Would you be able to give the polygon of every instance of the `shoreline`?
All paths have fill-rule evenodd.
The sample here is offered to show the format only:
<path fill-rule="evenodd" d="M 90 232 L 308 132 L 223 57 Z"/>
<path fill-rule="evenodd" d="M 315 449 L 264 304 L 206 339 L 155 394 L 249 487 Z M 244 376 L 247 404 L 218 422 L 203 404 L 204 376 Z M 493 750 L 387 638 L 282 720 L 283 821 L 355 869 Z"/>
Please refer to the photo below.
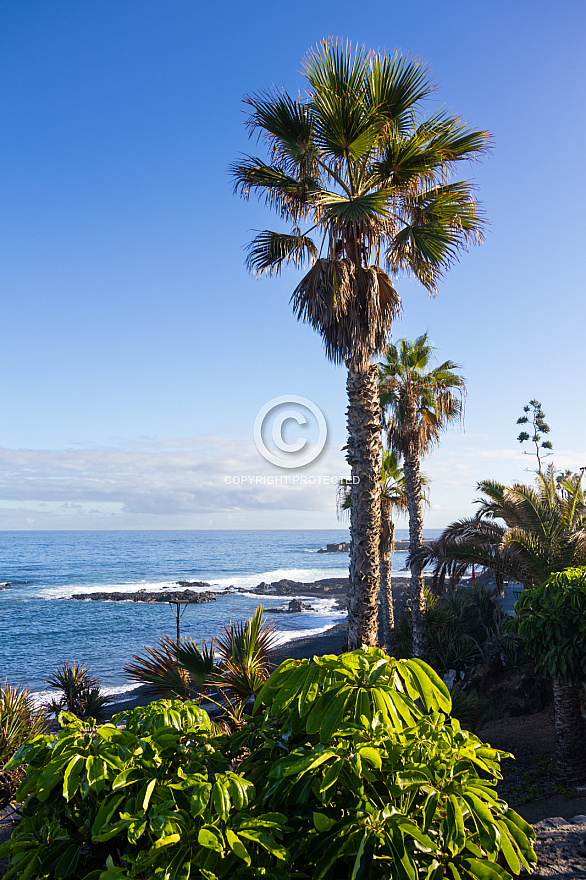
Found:
<path fill-rule="evenodd" d="M 346 640 L 347 624 L 345 618 L 342 622 L 334 623 L 325 631 L 290 639 L 275 649 L 274 663 L 275 667 L 287 659 L 310 659 L 314 656 L 343 653 L 346 649 Z M 333 578 L 304 584 L 300 582 L 284 581 L 269 585 L 262 584 L 251 590 L 246 591 L 267 599 L 291 597 L 296 594 L 310 599 L 336 599 L 338 608 L 342 607 L 347 594 L 347 579 Z M 129 682 L 129 690 L 121 693 L 119 698 L 108 707 L 107 716 L 149 704 L 155 699 L 142 693 L 143 686 L 133 686 Z M 395 614 L 400 613 L 408 601 L 410 582 L 410 577 L 395 576 L 392 580 L 395 610 Z M 267 619 L 273 619 L 271 614 Z M 346 581 L 343 585 L 339 581 Z"/>
<path fill-rule="evenodd" d="M 325 654 L 337 654 L 345 652 L 345 644 L 347 627 L 345 622 L 334 625 L 324 632 L 311 636 L 306 636 L 286 642 L 275 650 L 274 663 L 275 667 L 287 659 L 310 659 L 314 656 L 321 656 Z M 145 706 L 157 699 L 144 693 L 143 685 L 139 685 L 126 692 L 120 694 L 121 699 L 117 699 L 108 706 L 105 716 L 109 721 L 112 715 Z M 133 694 L 133 696 L 126 696 L 126 694 Z M 205 698 L 201 701 L 205 703 Z"/>

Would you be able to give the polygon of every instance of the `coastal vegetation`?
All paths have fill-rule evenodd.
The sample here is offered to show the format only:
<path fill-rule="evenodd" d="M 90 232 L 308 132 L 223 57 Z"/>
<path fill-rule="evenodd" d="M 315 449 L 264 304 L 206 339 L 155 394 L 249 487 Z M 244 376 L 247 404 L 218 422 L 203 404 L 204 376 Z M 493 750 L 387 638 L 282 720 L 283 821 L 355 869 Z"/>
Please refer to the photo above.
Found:
<path fill-rule="evenodd" d="M 433 587 L 440 591 L 447 578 L 454 586 L 471 566 L 483 567 L 494 574 L 500 586 L 506 577 L 528 589 L 540 587 L 553 573 L 586 564 L 586 501 L 582 486 L 583 471 L 573 475 L 558 475 L 551 464 L 544 474 L 536 472 L 534 485 L 516 483 L 509 487 L 496 481 L 482 480 L 477 487 L 482 494 L 478 502 L 478 512 L 474 517 L 461 519 L 449 525 L 438 539 L 427 543 L 420 557 L 420 564 L 434 564 Z"/>
<path fill-rule="evenodd" d="M 124 670 L 129 678 L 143 685 L 147 694 L 154 697 L 175 697 L 186 700 L 204 695 L 221 709 L 222 715 L 231 725 L 240 723 L 252 699 L 256 697 L 269 676 L 278 633 L 274 624 L 263 621 L 263 608 L 259 607 L 250 620 L 227 624 L 220 635 L 214 638 L 209 646 L 204 641 L 199 645 L 190 639 L 174 640 L 163 638 L 157 648 L 145 647 L 145 655 L 133 655 L 134 662 L 127 664 Z"/>
<path fill-rule="evenodd" d="M 348 612 L 348 647 L 377 644 L 380 522 L 380 409 L 375 358 L 386 350 L 390 328 L 401 306 L 390 276 L 405 271 L 416 277 L 431 294 L 445 270 L 471 241 L 480 239 L 482 223 L 469 180 L 454 180 L 454 169 L 463 161 L 479 157 L 488 147 L 489 133 L 468 128 L 459 117 L 443 111 L 425 115 L 425 102 L 436 89 L 424 64 L 397 53 L 393 57 L 324 40 L 302 63 L 307 93 L 296 98 L 276 88 L 246 97 L 249 132 L 265 142 L 269 159 L 246 156 L 232 167 L 236 192 L 247 199 L 252 193 L 263 199 L 288 226 L 287 232 L 264 230 L 250 244 L 246 265 L 253 274 L 278 274 L 284 265 L 311 267 L 292 292 L 292 304 L 296 318 L 308 322 L 321 334 L 328 359 L 347 366 L 348 416 L 347 458 L 352 470 Z"/>
<path fill-rule="evenodd" d="M 515 606 L 516 616 L 511 625 L 522 640 L 526 652 L 533 657 L 538 674 L 551 676 L 553 680 L 554 710 L 556 733 L 557 767 L 560 777 L 570 782 L 580 781 L 586 777 L 586 754 L 584 747 L 586 728 L 581 709 L 581 697 L 586 676 L 586 567 L 564 570 L 554 574 L 538 587 L 523 592 Z"/>
<path fill-rule="evenodd" d="M 467 880 L 503 880 L 535 865 L 534 830 L 494 794 L 504 753 L 485 745 L 450 716 L 451 700 L 443 682 L 422 660 L 392 660 L 376 648 L 306 661 L 285 661 L 270 677 L 256 700 L 256 712 L 240 732 L 215 737 L 208 715 L 192 702 L 161 702 L 114 717 L 112 724 L 97 725 L 63 712 L 58 736 L 41 736 L 22 746 L 9 763 L 10 770 L 26 764 L 28 773 L 19 790 L 23 818 L 9 842 L 0 847 L 0 857 L 11 853 L 7 878 L 43 877 L 52 880 L 116 880 L 164 876 L 174 880 L 269 876 L 282 880 L 295 877 L 329 880 L 339 877 L 461 878 Z"/>
<path fill-rule="evenodd" d="M 524 414 L 517 419 L 517 423 L 522 425 L 531 424 L 532 434 L 530 434 L 525 430 L 521 431 L 517 438 L 518 442 L 522 444 L 529 441 L 535 445 L 535 452 L 533 453 L 523 450 L 526 455 L 536 454 L 538 468 L 538 472 L 542 474 L 542 458 L 551 456 L 553 448 L 551 441 L 542 439 L 544 436 L 550 433 L 550 427 L 546 422 L 541 403 L 533 398 L 529 403 L 523 407 Z"/>
<path fill-rule="evenodd" d="M 425 625 L 425 587 L 422 556 L 423 547 L 422 488 L 420 461 L 439 440 L 440 434 L 449 423 L 460 418 L 462 413 L 462 397 L 465 392 L 464 379 L 456 372 L 458 365 L 449 360 L 431 369 L 430 365 L 435 351 L 426 334 L 422 334 L 412 343 L 405 339 L 387 347 L 385 359 L 379 366 L 379 393 L 386 424 L 389 445 L 402 456 L 405 479 L 405 490 L 409 516 L 409 542 L 411 577 L 411 605 L 413 654 L 426 659 L 428 651 L 428 637 Z"/>
<path fill-rule="evenodd" d="M 64 710 L 74 714 L 80 719 L 85 720 L 91 717 L 98 719 L 102 717 L 107 707 L 112 701 L 111 697 L 102 693 L 99 683 L 83 663 L 66 662 L 49 677 L 45 682 L 60 692 L 59 698 L 53 698 L 44 706 L 48 713 L 57 717 Z"/>
<path fill-rule="evenodd" d="M 13 800 L 15 793 L 24 774 L 22 768 L 9 769 L 5 766 L 14 753 L 27 741 L 46 732 L 49 728 L 44 710 L 36 705 L 31 694 L 27 689 L 10 686 L 6 681 L 0 688 L 0 810 L 2 810 Z"/>

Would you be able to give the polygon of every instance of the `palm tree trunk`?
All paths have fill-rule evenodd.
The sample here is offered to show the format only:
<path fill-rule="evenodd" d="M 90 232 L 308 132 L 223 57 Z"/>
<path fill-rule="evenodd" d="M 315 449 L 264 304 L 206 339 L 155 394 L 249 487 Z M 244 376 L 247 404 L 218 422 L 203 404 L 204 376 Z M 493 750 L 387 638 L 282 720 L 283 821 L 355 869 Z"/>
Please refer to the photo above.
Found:
<path fill-rule="evenodd" d="M 582 689 L 582 685 L 565 685 L 557 677 L 553 682 L 555 727 L 556 741 L 556 764 L 559 775 L 567 782 L 573 782 L 582 781 L 586 776 L 586 753 L 584 747 L 585 725 L 580 706 L 580 696 Z"/>
<path fill-rule="evenodd" d="M 381 622 L 382 645 L 388 654 L 394 654 L 394 609 L 391 578 L 391 556 L 394 545 L 394 525 L 390 520 L 391 502 L 387 499 L 381 499 L 381 535 L 379 572 L 380 570 Z"/>
<path fill-rule="evenodd" d="M 381 423 L 378 390 L 378 373 L 376 365 L 369 365 L 363 370 L 354 370 L 350 364 L 348 368 L 347 388 L 349 403 L 347 414 L 348 433 L 347 460 L 351 467 L 352 478 L 351 495 L 350 550 L 348 603 L 348 646 L 350 650 L 365 646 L 377 645 L 379 572 Z"/>
<path fill-rule="evenodd" d="M 409 516 L 409 550 L 411 562 L 411 606 L 413 637 L 413 655 L 424 660 L 427 654 L 427 636 L 425 616 L 425 586 L 423 574 L 423 564 L 420 559 L 420 555 L 423 548 L 423 527 L 421 493 L 421 482 L 419 456 L 410 450 L 409 454 L 405 454 L 403 463 Z"/>

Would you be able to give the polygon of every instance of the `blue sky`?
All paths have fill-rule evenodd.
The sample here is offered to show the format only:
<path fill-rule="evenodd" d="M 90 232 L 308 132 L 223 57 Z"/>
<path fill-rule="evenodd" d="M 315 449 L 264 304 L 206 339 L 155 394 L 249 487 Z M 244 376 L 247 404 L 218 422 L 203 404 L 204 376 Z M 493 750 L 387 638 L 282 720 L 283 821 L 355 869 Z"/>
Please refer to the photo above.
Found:
<path fill-rule="evenodd" d="M 234 197 L 226 168 L 240 153 L 253 150 L 244 131 L 243 94 L 274 84 L 296 91 L 302 84 L 301 59 L 322 37 L 337 36 L 380 50 L 401 49 L 428 62 L 439 89 L 430 109 L 445 105 L 494 135 L 494 153 L 470 169 L 489 223 L 486 239 L 449 272 L 434 301 L 408 277 L 396 281 L 405 308 L 393 338 L 429 331 L 441 357 L 459 362 L 468 383 L 465 429 L 452 429 L 424 466 L 432 481 L 432 506 L 426 525 L 437 528 L 470 511 L 475 482 L 480 478 L 529 479 L 514 425 L 524 403 L 537 396 L 550 423 L 556 466 L 577 468 L 585 463 L 583 233 L 585 113 L 584 4 L 580 2 L 419 3 L 371 2 L 359 8 L 348 2 L 255 3 L 117 0 L 95 2 L 4 0 L 0 8 L 0 282 L 3 328 L 0 350 L 0 528 L 210 528 L 337 527 L 331 486 L 228 486 L 227 474 L 274 474 L 252 442 L 254 418 L 265 401 L 283 394 L 303 395 L 322 408 L 329 425 L 328 446 L 306 473 L 332 475 L 344 472 L 345 375 L 325 360 L 317 334 L 295 321 L 287 301 L 299 275 L 289 270 L 278 279 L 253 280 L 243 268 L 243 247 L 254 230 L 277 225 L 266 207 Z"/>

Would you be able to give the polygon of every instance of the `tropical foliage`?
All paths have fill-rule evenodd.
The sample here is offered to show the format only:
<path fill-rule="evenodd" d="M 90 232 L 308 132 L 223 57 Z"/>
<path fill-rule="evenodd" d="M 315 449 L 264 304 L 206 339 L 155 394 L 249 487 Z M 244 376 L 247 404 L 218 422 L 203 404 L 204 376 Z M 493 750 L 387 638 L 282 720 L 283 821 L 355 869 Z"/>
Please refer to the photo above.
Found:
<path fill-rule="evenodd" d="M 423 564 L 435 563 L 434 580 L 437 590 L 441 589 L 446 580 L 456 583 L 472 565 L 482 566 L 494 572 L 498 579 L 508 578 L 528 588 L 539 587 L 553 573 L 586 563 L 586 502 L 582 487 L 582 474 L 558 477 L 551 464 L 544 475 L 537 472 L 535 486 L 516 483 L 510 487 L 494 481 L 482 481 L 477 486 L 483 495 L 478 502 L 479 508 L 477 515 L 451 524 L 436 541 L 428 542 L 420 558 Z"/>
<path fill-rule="evenodd" d="M 18 770 L 12 771 L 3 770 L 4 766 L 22 744 L 28 740 L 46 731 L 48 727 L 47 718 L 43 709 L 35 705 L 33 698 L 29 691 L 25 689 L 11 686 L 6 682 L 0 688 L 0 810 L 7 806 L 13 798 L 20 781 L 21 775 Z"/>
<path fill-rule="evenodd" d="M 163 702 L 113 718 L 114 723 L 95 727 L 64 713 L 58 737 L 41 737 L 22 747 L 11 764 L 28 763 L 28 774 L 18 795 L 24 800 L 24 818 L 9 843 L 0 848 L 0 856 L 12 853 L 7 878 L 32 876 L 78 880 L 167 877 L 171 880 L 271 877 L 280 880 L 296 877 L 317 880 L 376 878 L 501 880 L 535 865 L 532 829 L 494 793 L 502 753 L 487 746 L 443 713 L 450 711 L 450 698 L 442 682 L 421 660 L 392 661 L 377 648 L 307 661 L 287 661 L 274 672 L 257 698 L 258 713 L 242 731 L 229 737 L 212 737 L 208 716 L 193 703 Z"/>
<path fill-rule="evenodd" d="M 212 701 L 221 706 L 227 717 L 233 721 L 240 720 L 249 701 L 256 696 L 267 679 L 272 666 L 271 660 L 277 640 L 277 633 L 274 624 L 263 622 L 263 610 L 261 606 L 249 620 L 225 625 L 219 637 L 213 639 L 209 647 L 204 641 L 200 646 L 190 639 L 183 639 L 179 645 L 169 638 L 161 639 L 157 648 L 145 647 L 145 655 L 133 655 L 134 662 L 123 668 L 129 678 L 146 686 L 147 693 L 152 696 L 173 696 L 185 700 L 204 694 Z"/>
<path fill-rule="evenodd" d="M 428 661 L 442 677 L 454 670 L 456 683 L 485 658 L 496 638 L 511 643 L 516 640 L 512 634 L 506 635 L 502 633 L 504 619 L 497 602 L 495 592 L 489 588 L 478 584 L 465 588 L 460 587 L 448 590 L 439 598 L 427 590 L 425 596 L 426 606 L 425 610 L 426 626 L 429 636 Z M 397 644 L 400 656 L 407 657 L 413 655 L 411 617 L 404 613 L 399 620 L 397 630 Z M 506 649 L 506 644 L 500 643 L 499 649 Z"/>
<path fill-rule="evenodd" d="M 400 55 L 381 55 L 324 41 L 303 63 L 307 91 L 296 98 L 279 89 L 247 96 L 249 131 L 267 145 L 267 159 L 247 155 L 232 167 L 236 192 L 246 198 L 255 193 L 288 225 L 285 231 L 262 230 L 250 244 L 247 265 L 255 275 L 279 273 L 284 265 L 310 266 L 292 294 L 293 313 L 321 333 L 328 359 L 348 365 L 348 457 L 354 479 L 352 487 L 349 610 L 349 645 L 376 644 L 380 505 L 380 413 L 373 356 L 384 352 L 391 324 L 399 310 L 399 300 L 389 275 L 408 270 L 432 293 L 443 272 L 466 246 L 480 237 L 481 223 L 470 182 L 452 179 L 457 163 L 479 156 L 487 147 L 488 133 L 467 128 L 459 117 L 443 112 L 425 116 L 424 104 L 435 88 L 423 64 Z"/>
<path fill-rule="evenodd" d="M 585 725 L 581 710 L 582 683 L 586 682 L 586 568 L 574 568 L 553 575 L 539 587 L 524 592 L 515 605 L 516 617 L 511 625 L 522 639 L 526 652 L 534 658 L 536 671 L 540 674 L 552 676 L 554 683 L 554 699 L 558 771 L 568 780 L 582 780 L 586 774 L 586 756 L 584 752 Z"/>
<path fill-rule="evenodd" d="M 389 445 L 402 455 L 409 517 L 409 542 L 411 572 L 413 648 L 416 657 L 427 657 L 428 644 L 425 622 L 425 588 L 421 555 L 423 548 L 422 489 L 420 461 L 439 440 L 439 436 L 449 422 L 460 418 L 462 410 L 461 398 L 465 390 L 464 380 L 456 372 L 458 365 L 449 360 L 435 367 L 430 366 L 435 351 L 426 334 L 422 334 L 412 343 L 405 339 L 387 347 L 385 360 L 379 366 L 379 392 L 388 432 Z"/>
<path fill-rule="evenodd" d="M 112 701 L 110 697 L 102 693 L 99 683 L 91 674 L 83 663 L 72 663 L 66 662 L 47 679 L 46 683 L 57 689 L 60 693 L 60 697 L 51 699 L 46 706 L 47 711 L 56 716 L 63 710 L 73 713 L 83 720 L 90 717 L 99 718 L 103 715 L 105 709 Z"/>

